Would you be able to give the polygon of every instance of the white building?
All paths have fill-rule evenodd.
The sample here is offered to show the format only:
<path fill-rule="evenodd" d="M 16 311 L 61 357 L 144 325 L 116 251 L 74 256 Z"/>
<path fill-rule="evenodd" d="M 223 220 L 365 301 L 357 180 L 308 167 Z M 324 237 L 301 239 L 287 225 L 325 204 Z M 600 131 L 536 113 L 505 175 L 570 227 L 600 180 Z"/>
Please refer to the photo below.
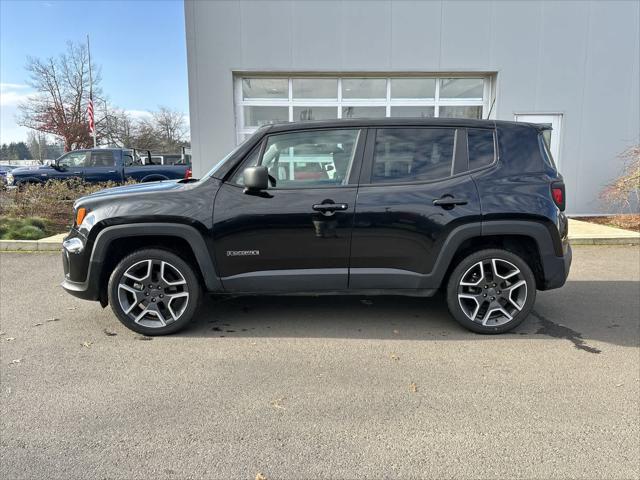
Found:
<path fill-rule="evenodd" d="M 623 161 L 617 156 L 631 145 L 640 143 L 640 2 L 636 1 L 321 1 L 189 1 L 185 2 L 194 175 L 201 175 L 258 126 L 269 122 L 370 116 L 458 116 L 551 123 L 554 128 L 551 138 L 552 151 L 567 184 L 568 212 L 574 214 L 594 214 L 604 209 L 597 196 L 601 188 L 621 172 Z"/>

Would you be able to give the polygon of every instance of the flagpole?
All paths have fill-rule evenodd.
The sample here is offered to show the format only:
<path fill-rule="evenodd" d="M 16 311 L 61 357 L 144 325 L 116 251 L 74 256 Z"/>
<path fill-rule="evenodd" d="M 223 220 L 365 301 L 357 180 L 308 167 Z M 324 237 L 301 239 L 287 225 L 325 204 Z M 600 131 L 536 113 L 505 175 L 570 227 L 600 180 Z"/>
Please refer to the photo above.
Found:
<path fill-rule="evenodd" d="M 93 106 L 92 83 L 92 70 L 91 63 L 90 48 L 89 35 L 87 35 L 87 43 L 88 53 L 89 69 L 90 89 L 89 96 L 91 105 L 92 103 L 92 108 L 96 108 Z M 93 145 L 95 149 L 97 146 L 96 131 L 95 124 L 95 120 L 94 122 L 92 134 L 93 138 Z"/>

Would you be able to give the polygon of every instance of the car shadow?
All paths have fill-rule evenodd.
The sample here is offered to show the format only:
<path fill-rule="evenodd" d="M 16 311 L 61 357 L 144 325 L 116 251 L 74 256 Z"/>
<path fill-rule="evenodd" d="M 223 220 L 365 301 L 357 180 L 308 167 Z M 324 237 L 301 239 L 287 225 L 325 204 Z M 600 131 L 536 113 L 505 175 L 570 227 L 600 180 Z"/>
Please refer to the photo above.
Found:
<path fill-rule="evenodd" d="M 184 337 L 263 337 L 428 340 L 467 340 L 479 336 L 459 326 L 449 315 L 444 295 L 439 294 L 430 298 L 385 296 L 373 297 L 351 296 L 270 296 L 220 297 L 206 298 L 190 328 L 176 335 Z M 599 349 L 588 344 L 592 340 L 624 346 L 639 346 L 640 283 L 628 281 L 570 281 L 561 289 L 537 293 L 537 300 L 531 315 L 519 327 L 505 335 L 479 337 L 484 339 L 512 337 L 517 338 L 548 336 L 569 340 L 578 348 L 591 353 L 599 353 Z"/>

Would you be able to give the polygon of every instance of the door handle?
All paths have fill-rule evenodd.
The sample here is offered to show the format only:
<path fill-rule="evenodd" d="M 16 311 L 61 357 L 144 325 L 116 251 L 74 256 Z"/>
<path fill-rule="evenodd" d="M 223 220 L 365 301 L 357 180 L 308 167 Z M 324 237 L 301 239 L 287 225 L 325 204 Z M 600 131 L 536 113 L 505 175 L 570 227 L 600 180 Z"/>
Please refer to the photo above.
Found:
<path fill-rule="evenodd" d="M 462 198 L 458 199 L 450 195 L 445 195 L 440 198 L 433 200 L 433 206 L 440 206 L 446 209 L 448 208 L 450 209 L 458 205 L 464 205 L 469 204 L 467 200 Z"/>
<path fill-rule="evenodd" d="M 109 170 L 108 173 L 116 173 L 116 170 Z"/>
<path fill-rule="evenodd" d="M 73 174 L 77 174 L 78 175 L 83 173 L 80 171 L 75 171 L 77 172 L 73 172 Z"/>
<path fill-rule="evenodd" d="M 320 204 L 315 204 L 312 206 L 313 210 L 318 211 L 322 213 L 329 213 L 337 211 L 344 211 L 348 209 L 348 204 L 344 203 L 324 203 Z"/>

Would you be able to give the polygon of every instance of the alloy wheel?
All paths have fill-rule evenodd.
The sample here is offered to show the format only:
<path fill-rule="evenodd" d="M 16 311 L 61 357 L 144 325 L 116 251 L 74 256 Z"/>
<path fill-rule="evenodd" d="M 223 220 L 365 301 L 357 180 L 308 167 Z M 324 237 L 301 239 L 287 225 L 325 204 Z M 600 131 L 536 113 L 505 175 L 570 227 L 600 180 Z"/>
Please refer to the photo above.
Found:
<path fill-rule="evenodd" d="M 524 307 L 527 297 L 527 283 L 521 271 L 512 263 L 503 259 L 495 258 L 488 258 L 480 261 L 471 266 L 462 276 L 458 286 L 458 302 L 464 314 L 472 321 L 485 326 L 499 326 L 510 322 Z"/>
<path fill-rule="evenodd" d="M 187 283 L 183 274 L 173 265 L 165 261 L 154 259 L 149 259 L 137 262 L 128 268 L 121 277 L 118 286 L 118 300 L 123 312 L 135 323 L 145 327 L 156 328 L 164 327 L 178 320 L 186 310 L 189 300 L 189 292 Z"/>

